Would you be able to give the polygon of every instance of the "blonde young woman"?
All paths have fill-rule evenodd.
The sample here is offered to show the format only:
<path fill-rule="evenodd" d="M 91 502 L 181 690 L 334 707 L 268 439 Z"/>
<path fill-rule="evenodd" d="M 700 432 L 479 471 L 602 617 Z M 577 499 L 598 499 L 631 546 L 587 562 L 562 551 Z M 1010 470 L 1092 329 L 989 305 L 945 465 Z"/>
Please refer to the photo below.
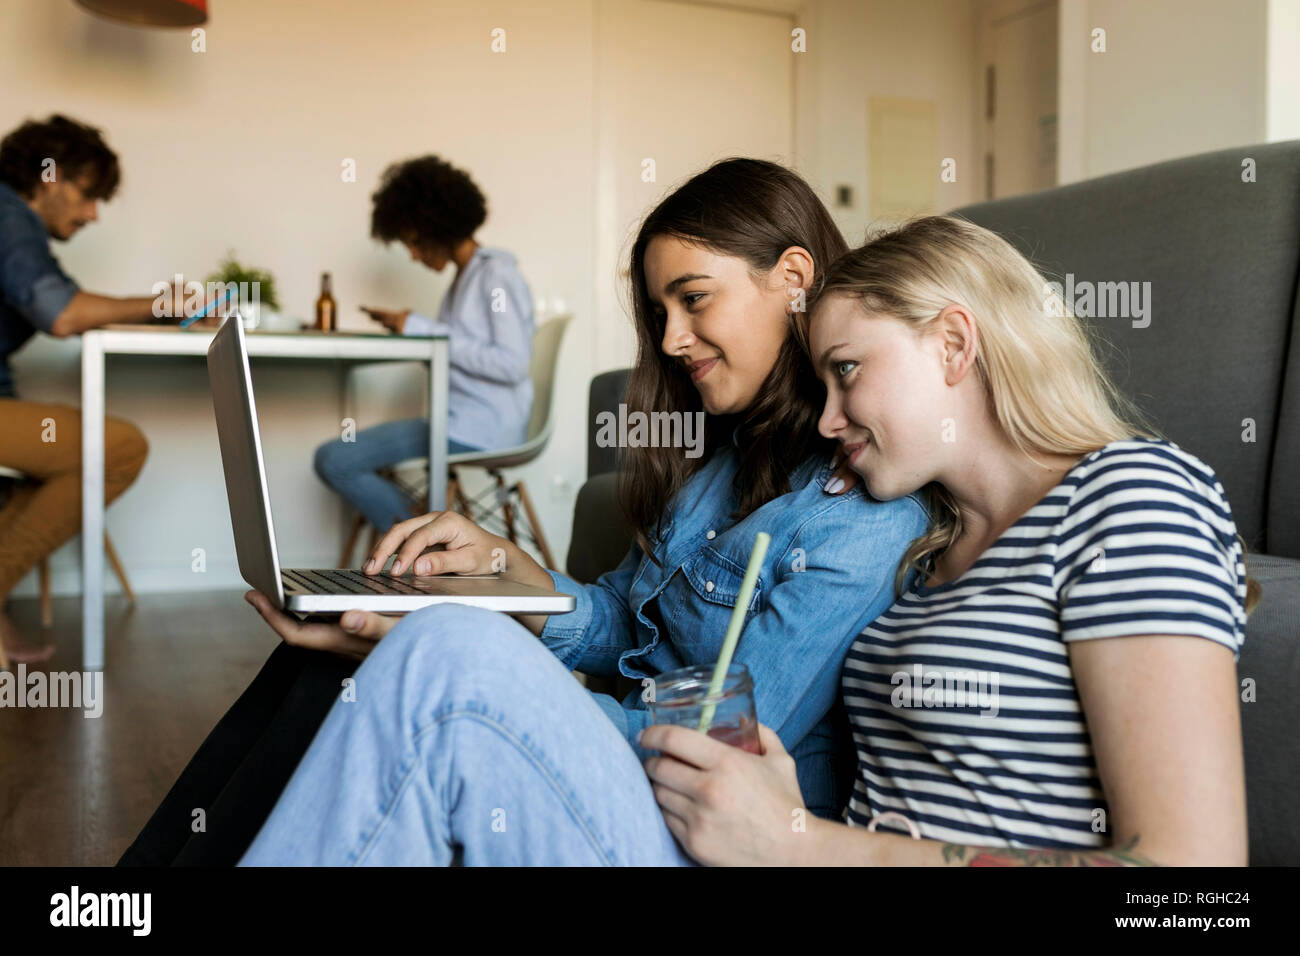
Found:
<path fill-rule="evenodd" d="M 1084 332 L 1025 259 L 997 235 L 962 220 L 932 216 L 883 235 L 831 265 L 807 329 L 810 354 L 829 392 L 818 429 L 839 441 L 873 496 L 884 501 L 926 489 L 935 523 L 908 551 L 899 570 L 900 597 L 852 644 L 841 680 L 858 756 L 858 779 L 843 824 L 808 816 L 803 829 L 790 825 L 803 806 L 790 761 L 775 734 L 762 730 L 763 757 L 747 754 L 680 727 L 651 726 L 642 733 L 641 746 L 663 752 L 645 763 L 668 827 L 691 856 L 705 863 L 1085 865 L 1247 863 L 1247 830 L 1235 663 L 1259 586 L 1246 578 L 1243 550 L 1222 488 L 1209 466 L 1145 429 L 1099 368 Z"/>

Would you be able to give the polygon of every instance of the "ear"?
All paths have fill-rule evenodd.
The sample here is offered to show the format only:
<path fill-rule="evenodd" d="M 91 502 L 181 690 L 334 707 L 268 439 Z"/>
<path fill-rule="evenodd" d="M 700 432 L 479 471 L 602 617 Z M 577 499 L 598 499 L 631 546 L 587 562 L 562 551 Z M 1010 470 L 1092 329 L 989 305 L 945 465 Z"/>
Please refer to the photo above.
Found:
<path fill-rule="evenodd" d="M 773 282 L 783 288 L 788 312 L 806 311 L 806 294 L 810 288 L 815 274 L 815 265 L 811 254 L 801 246 L 791 246 L 784 251 L 772 271 Z"/>
<path fill-rule="evenodd" d="M 975 365 L 978 351 L 978 328 L 975 318 L 969 309 L 959 304 L 945 306 L 935 320 L 934 331 L 940 338 L 946 383 L 951 386 L 960 383 Z"/>
<path fill-rule="evenodd" d="M 41 179 L 36 182 L 31 191 L 30 197 L 24 197 L 33 202 L 39 202 L 43 200 L 52 192 L 57 188 L 58 183 Z"/>

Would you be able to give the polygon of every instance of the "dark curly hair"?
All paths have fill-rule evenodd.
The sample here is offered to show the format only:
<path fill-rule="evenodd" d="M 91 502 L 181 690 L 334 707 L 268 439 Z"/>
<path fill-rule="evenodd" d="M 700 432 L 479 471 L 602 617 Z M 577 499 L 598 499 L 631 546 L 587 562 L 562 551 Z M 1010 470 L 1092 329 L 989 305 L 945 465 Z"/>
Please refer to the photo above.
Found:
<path fill-rule="evenodd" d="M 46 159 L 54 159 L 56 175 L 61 179 L 85 179 L 89 184 L 85 191 L 89 198 L 108 200 L 114 195 L 120 182 L 120 170 L 117 156 L 105 143 L 98 129 L 55 113 L 43 122 L 28 120 L 0 140 L 0 179 L 24 197 L 31 197 L 40 183 Z"/>
<path fill-rule="evenodd" d="M 452 246 L 472 236 L 487 218 L 486 198 L 468 175 L 435 155 L 429 155 L 392 164 L 384 171 L 379 188 L 372 196 L 373 205 L 371 236 L 384 242 L 414 240 L 415 244 Z"/>

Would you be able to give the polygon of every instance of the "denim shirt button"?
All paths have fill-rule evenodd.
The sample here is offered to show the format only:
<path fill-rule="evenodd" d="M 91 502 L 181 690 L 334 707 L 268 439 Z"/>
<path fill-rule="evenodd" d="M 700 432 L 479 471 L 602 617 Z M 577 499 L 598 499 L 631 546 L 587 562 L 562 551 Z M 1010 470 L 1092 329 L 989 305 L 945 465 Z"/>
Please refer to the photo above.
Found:
<path fill-rule="evenodd" d="M 706 538 L 710 540 L 714 539 L 716 536 L 716 530 L 709 530 L 706 534 Z"/>
<path fill-rule="evenodd" d="M 705 586 L 707 591 L 711 593 L 715 588 L 715 583 L 712 581 L 707 581 Z"/>

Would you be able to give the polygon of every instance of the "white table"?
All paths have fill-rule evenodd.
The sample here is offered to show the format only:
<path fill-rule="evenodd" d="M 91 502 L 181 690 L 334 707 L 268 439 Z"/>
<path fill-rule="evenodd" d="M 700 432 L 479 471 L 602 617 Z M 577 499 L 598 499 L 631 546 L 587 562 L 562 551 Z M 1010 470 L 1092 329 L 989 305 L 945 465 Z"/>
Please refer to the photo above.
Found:
<path fill-rule="evenodd" d="M 104 466 L 105 357 L 110 354 L 177 356 L 205 356 L 216 330 L 207 327 L 182 330 L 175 326 L 121 325 L 89 331 L 82 335 L 82 415 L 83 669 L 100 671 L 104 664 L 104 547 Z M 296 332 L 250 332 L 246 338 L 251 359 L 263 357 L 354 362 L 426 360 L 429 364 L 430 440 L 429 509 L 441 510 L 445 504 L 447 465 L 448 340 L 446 334 L 427 337 L 303 330 Z"/>

